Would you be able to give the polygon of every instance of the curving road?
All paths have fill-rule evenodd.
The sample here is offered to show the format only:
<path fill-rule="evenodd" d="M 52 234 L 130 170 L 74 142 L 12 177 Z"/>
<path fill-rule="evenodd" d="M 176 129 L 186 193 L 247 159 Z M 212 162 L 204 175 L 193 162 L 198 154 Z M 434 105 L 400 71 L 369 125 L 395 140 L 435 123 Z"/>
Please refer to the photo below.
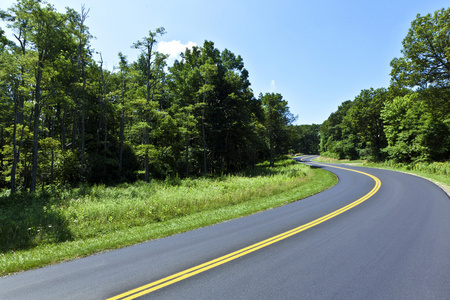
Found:
<path fill-rule="evenodd" d="M 0 278 L 0 299 L 133 299 L 141 294 L 141 299 L 372 299 L 450 299 L 450 200 L 444 192 L 429 181 L 406 174 L 383 170 L 312 163 L 309 156 L 296 159 L 336 173 L 340 182 L 332 188 L 312 197 L 275 209 L 186 233 L 7 277 Z"/>

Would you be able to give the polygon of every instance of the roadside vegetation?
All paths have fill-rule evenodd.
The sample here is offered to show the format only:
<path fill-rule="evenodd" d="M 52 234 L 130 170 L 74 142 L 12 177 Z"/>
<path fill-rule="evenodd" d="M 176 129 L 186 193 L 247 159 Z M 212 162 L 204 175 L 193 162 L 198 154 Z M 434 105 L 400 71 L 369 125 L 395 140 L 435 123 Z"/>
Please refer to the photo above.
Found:
<path fill-rule="evenodd" d="M 419 163 L 397 163 L 393 161 L 377 162 L 370 162 L 366 160 L 361 160 L 339 159 L 320 156 L 313 160 L 317 162 L 332 163 L 337 163 L 370 167 L 386 169 L 409 173 L 428 179 L 442 187 L 448 192 L 450 192 L 450 162 L 437 162 L 427 163 L 423 162 Z"/>
<path fill-rule="evenodd" d="M 434 162 L 430 163 L 422 162 L 406 164 L 402 163 L 396 163 L 392 161 L 387 161 L 380 163 L 373 163 L 369 162 L 365 164 L 365 166 L 372 167 L 381 168 L 404 172 L 414 174 L 428 179 L 446 189 L 449 194 L 450 190 L 450 162 Z"/>
<path fill-rule="evenodd" d="M 66 188 L 44 191 L 32 194 L 19 194 L 0 197 L 1 250 L 0 259 L 0 270 L 2 275 L 88 255 L 100 251 L 117 248 L 186 231 L 254 213 L 299 200 L 317 193 L 334 185 L 338 181 L 333 174 L 297 163 L 290 159 L 277 160 L 273 169 L 267 161 L 238 175 L 230 175 L 214 178 L 152 180 L 150 183 L 140 182 L 109 187 L 103 185 L 91 186 L 83 185 L 76 189 Z"/>
<path fill-rule="evenodd" d="M 212 40 L 187 49 L 174 62 L 157 49 L 166 32 L 163 27 L 149 30 L 147 36 L 124 48 L 134 47 L 138 58 L 130 62 L 122 52 L 117 53 L 118 64 L 108 71 L 101 55 L 101 49 L 92 49 L 93 32 L 89 30 L 89 10 L 82 6 L 80 12 L 68 7 L 63 11 L 57 11 L 53 5 L 44 1 L 15 0 L 11 7 L 0 9 L 0 191 L 9 189 L 9 193 L 45 190 L 47 186 L 112 185 L 169 178 L 194 178 L 239 173 L 254 165 L 286 153 L 318 153 L 318 125 L 293 125 L 296 118 L 290 111 L 287 100 L 280 93 L 266 93 L 254 94 L 243 57 L 227 49 L 218 49 Z M 11 29 L 11 33 L 5 32 L 4 27 Z"/>
<path fill-rule="evenodd" d="M 327 162 L 360 163 L 365 166 L 389 169 L 411 173 L 430 179 L 441 185 L 450 187 L 450 79 L 449 48 L 440 45 L 449 45 L 450 39 L 448 23 L 450 22 L 450 8 L 444 8 L 426 15 L 417 15 L 402 43 L 401 56 L 391 60 L 391 85 L 387 88 L 365 89 L 352 100 L 344 101 L 324 122 L 320 127 L 320 161 Z"/>
<path fill-rule="evenodd" d="M 374 162 L 388 161 L 385 166 L 404 168 L 419 172 L 438 172 L 447 165 L 450 158 L 450 65 L 449 60 L 450 48 L 441 46 L 450 44 L 450 33 L 448 25 L 450 21 L 450 8 L 445 8 L 426 15 L 417 15 L 402 43 L 401 56 L 391 60 L 391 85 L 387 88 L 365 89 L 352 100 L 344 101 L 328 118 L 320 127 L 320 155 L 340 159 L 362 159 Z"/>

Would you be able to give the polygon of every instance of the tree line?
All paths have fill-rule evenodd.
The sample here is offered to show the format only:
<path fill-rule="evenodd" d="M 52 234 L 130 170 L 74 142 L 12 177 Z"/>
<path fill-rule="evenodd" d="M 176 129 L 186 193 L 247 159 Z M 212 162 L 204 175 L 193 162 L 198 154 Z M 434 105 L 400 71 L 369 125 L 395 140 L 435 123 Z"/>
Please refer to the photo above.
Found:
<path fill-rule="evenodd" d="M 320 151 L 322 155 L 343 159 L 356 159 L 361 158 L 379 161 L 388 159 L 396 162 L 409 163 L 424 161 L 447 161 L 450 157 L 450 7 L 424 16 L 417 15 L 403 41 L 402 57 L 392 59 L 391 64 L 391 84 L 388 88 L 364 89 L 353 101 L 349 100 L 342 103 L 320 127 Z"/>
<path fill-rule="evenodd" d="M 238 172 L 268 158 L 272 165 L 276 156 L 282 153 L 295 152 L 307 144 L 296 134 L 303 133 L 302 137 L 308 139 L 308 128 L 292 125 L 295 119 L 282 95 L 277 93 L 267 93 L 254 97 L 242 57 L 226 49 L 221 51 L 210 41 L 186 50 L 172 66 L 167 66 L 167 56 L 156 51 L 157 41 L 166 33 L 163 27 L 148 31 L 149 35 L 131 45 L 140 53 L 137 60 L 131 63 L 124 54 L 118 52 L 119 64 L 112 70 L 105 69 L 102 56 L 96 60 L 90 43 L 92 36 L 86 23 L 90 11 L 83 6 L 80 13 L 69 7 L 61 14 L 50 4 L 39 0 L 18 0 L 10 9 L 0 12 L 0 17 L 14 33 L 10 40 L 0 27 L 0 187 L 12 191 L 34 191 L 49 185 L 64 184 L 76 184 L 81 182 L 110 184 L 155 178 L 202 176 L 212 176 Z M 312 129 L 318 134 L 318 125 Z"/>

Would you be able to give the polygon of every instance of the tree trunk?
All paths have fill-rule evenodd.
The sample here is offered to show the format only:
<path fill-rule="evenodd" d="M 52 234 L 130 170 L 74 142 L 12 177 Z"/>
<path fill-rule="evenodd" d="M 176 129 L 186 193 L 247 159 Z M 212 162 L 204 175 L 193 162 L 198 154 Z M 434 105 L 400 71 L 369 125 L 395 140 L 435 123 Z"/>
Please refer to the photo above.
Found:
<path fill-rule="evenodd" d="M 82 90 L 82 115 L 81 136 L 81 165 L 83 169 L 85 165 L 85 114 L 86 90 L 85 86 L 86 86 L 85 66 L 85 62 L 83 58 L 82 61 L 82 75 L 83 79 Z"/>
<path fill-rule="evenodd" d="M 146 147 L 145 151 L 146 151 L 144 160 L 145 172 L 145 181 L 148 182 L 149 182 L 149 163 L 148 150 Z M 148 127 L 146 126 L 144 130 L 144 145 L 149 145 L 149 136 Z M 148 124 L 148 121 L 147 122 Z"/>
<path fill-rule="evenodd" d="M 17 128 L 18 116 L 17 99 L 15 99 L 14 104 L 14 117 L 13 138 L 13 162 L 11 172 L 11 195 L 15 193 L 15 181 L 17 162 L 18 158 L 17 151 Z"/>
<path fill-rule="evenodd" d="M 85 110 L 86 94 L 86 76 L 85 71 L 86 63 L 85 58 L 83 54 L 83 50 L 85 45 L 83 37 L 85 29 L 84 24 L 89 12 L 89 8 L 86 12 L 83 4 L 81 12 L 80 29 L 79 53 L 81 60 L 82 76 L 83 80 L 82 87 L 82 120 L 81 131 L 82 129 L 81 138 L 81 166 L 83 170 L 85 166 L 85 120 L 86 114 Z"/>
<path fill-rule="evenodd" d="M 103 94 L 104 96 L 103 89 L 103 72 L 102 68 L 103 62 L 101 54 L 100 55 L 101 58 L 100 63 L 100 74 L 98 84 L 98 91 L 99 95 L 98 99 L 99 115 L 99 119 L 97 127 L 96 136 L 96 152 L 97 156 L 99 154 L 100 142 L 100 133 L 102 125 L 104 115 L 103 108 Z"/>
<path fill-rule="evenodd" d="M 188 125 L 189 119 L 189 112 L 186 112 L 186 132 L 185 143 L 186 153 L 185 157 L 186 165 L 186 178 L 190 177 L 189 176 L 189 123 Z"/>
<path fill-rule="evenodd" d="M 206 145 L 206 138 L 204 122 L 205 114 L 205 95 L 204 93 L 203 101 L 202 120 L 202 138 L 204 162 L 204 175 L 206 178 L 207 174 L 207 164 Z"/>
<path fill-rule="evenodd" d="M 269 134 L 270 153 L 270 166 L 273 167 L 274 167 L 274 149 L 273 142 L 272 131 L 270 131 Z"/>
<path fill-rule="evenodd" d="M 123 171 L 122 170 L 123 164 L 123 156 L 124 136 L 124 116 L 125 94 L 126 84 L 125 86 L 125 81 L 122 77 L 122 95 L 121 93 L 122 99 L 122 107 L 120 119 L 120 131 L 119 135 L 120 145 L 119 164 L 119 172 Z"/>
<path fill-rule="evenodd" d="M 65 119 L 66 113 L 64 108 L 63 118 L 62 116 L 61 118 L 61 107 L 59 103 L 58 102 L 57 109 L 57 120 L 61 130 L 60 134 L 62 146 L 62 150 L 65 150 L 66 136 Z M 66 106 L 67 108 L 67 105 Z"/>
<path fill-rule="evenodd" d="M 42 69 L 42 62 L 38 67 L 36 78 L 35 97 L 36 102 L 34 112 L 34 120 L 33 141 L 33 145 L 32 168 L 32 173 L 30 191 L 33 192 L 36 190 L 37 177 L 38 159 L 38 153 L 39 131 L 40 105 L 41 88 L 40 88 L 43 70 Z"/>

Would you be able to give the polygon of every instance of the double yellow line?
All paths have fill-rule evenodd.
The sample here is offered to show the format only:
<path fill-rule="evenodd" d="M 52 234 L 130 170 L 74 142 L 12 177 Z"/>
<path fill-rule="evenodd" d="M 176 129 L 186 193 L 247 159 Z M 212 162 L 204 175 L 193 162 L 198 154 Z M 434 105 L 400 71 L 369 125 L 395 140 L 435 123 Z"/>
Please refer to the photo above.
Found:
<path fill-rule="evenodd" d="M 326 166 L 351 171 L 365 175 L 371 178 L 375 181 L 375 185 L 371 191 L 357 200 L 337 210 L 322 217 L 288 231 L 228 254 L 215 259 L 180 272 L 140 287 L 129 291 L 108 299 L 109 300 L 125 300 L 134 299 L 185 279 L 231 261 L 285 239 L 324 222 L 360 204 L 368 199 L 376 193 L 381 188 L 381 181 L 376 177 L 367 173 L 355 170 L 329 165 L 323 165 Z M 302 161 L 310 156 L 301 159 Z"/>

